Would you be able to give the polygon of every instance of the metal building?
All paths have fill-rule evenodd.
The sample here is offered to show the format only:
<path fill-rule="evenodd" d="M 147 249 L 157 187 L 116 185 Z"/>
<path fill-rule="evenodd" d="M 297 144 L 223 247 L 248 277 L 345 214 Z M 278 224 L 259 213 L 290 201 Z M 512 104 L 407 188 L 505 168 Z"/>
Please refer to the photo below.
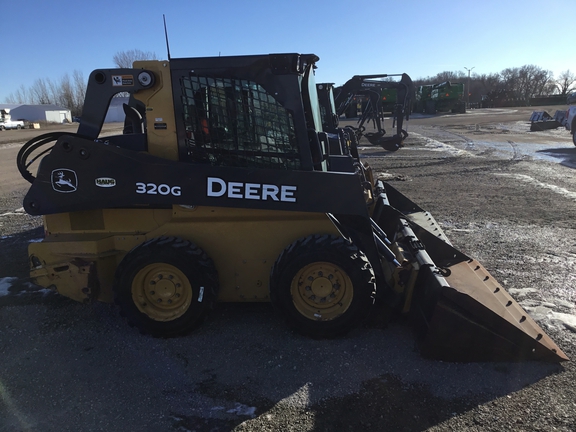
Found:
<path fill-rule="evenodd" d="M 10 113 L 13 120 L 23 120 L 32 122 L 43 121 L 54 123 L 64 123 L 72 121 L 71 111 L 66 108 L 51 104 L 32 105 L 22 104 L 0 104 L 0 109 L 10 109 Z"/>

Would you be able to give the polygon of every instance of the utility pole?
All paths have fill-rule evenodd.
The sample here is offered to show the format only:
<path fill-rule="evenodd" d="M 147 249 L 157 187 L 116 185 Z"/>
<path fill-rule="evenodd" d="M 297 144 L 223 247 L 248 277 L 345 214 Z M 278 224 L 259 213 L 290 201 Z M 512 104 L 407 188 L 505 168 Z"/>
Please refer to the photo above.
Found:
<path fill-rule="evenodd" d="M 467 107 L 469 110 L 470 106 L 469 98 L 470 96 L 470 78 L 471 72 L 475 67 L 470 68 L 464 67 L 468 72 L 468 76 L 467 89 Z"/>

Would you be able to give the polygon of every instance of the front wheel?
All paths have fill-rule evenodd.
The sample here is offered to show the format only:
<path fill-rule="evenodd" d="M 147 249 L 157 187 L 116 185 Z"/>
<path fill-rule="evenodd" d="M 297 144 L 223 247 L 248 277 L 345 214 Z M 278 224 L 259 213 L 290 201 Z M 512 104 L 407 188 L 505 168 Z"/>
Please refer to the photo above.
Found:
<path fill-rule="evenodd" d="M 576 146 L 576 131 L 573 127 L 572 132 L 572 140 L 574 145 Z"/>
<path fill-rule="evenodd" d="M 271 301 L 273 305 L 293 329 L 302 334 L 316 338 L 327 338 L 339 336 L 358 326 L 366 319 L 373 304 L 375 293 L 375 278 L 373 270 L 366 256 L 354 245 L 343 238 L 327 235 L 312 235 L 295 242 L 286 248 L 278 258 L 271 271 L 270 292 Z"/>
<path fill-rule="evenodd" d="M 217 284 L 217 274 L 211 259 L 198 247 L 183 239 L 172 237 L 159 237 L 148 241 L 138 246 L 128 253 L 117 268 L 114 286 L 115 301 L 119 305 L 121 313 L 130 324 L 138 328 L 141 333 L 159 337 L 170 337 L 186 334 L 200 324 L 216 298 Z"/>
<path fill-rule="evenodd" d="M 425 113 L 435 115 L 437 112 L 436 106 L 434 102 L 435 101 L 427 101 L 425 107 Z"/>

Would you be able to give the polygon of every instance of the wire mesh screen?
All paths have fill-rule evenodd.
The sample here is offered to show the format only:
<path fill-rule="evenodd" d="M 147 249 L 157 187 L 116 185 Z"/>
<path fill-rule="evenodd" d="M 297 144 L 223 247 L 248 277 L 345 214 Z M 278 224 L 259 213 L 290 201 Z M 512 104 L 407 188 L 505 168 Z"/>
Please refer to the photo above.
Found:
<path fill-rule="evenodd" d="M 225 79 L 197 76 L 189 76 L 181 79 L 183 111 L 186 130 L 186 153 L 189 161 L 212 164 L 218 166 L 253 167 L 285 169 L 298 169 L 301 165 L 292 115 L 258 84 L 247 80 Z"/>

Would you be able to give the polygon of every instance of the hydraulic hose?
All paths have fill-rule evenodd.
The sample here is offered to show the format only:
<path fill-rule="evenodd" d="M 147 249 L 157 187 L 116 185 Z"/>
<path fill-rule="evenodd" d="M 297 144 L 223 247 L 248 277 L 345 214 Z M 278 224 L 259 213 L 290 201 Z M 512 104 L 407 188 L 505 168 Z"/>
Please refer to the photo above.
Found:
<path fill-rule="evenodd" d="M 53 147 L 53 145 L 42 151 L 29 161 L 27 160 L 33 152 L 49 143 L 56 141 L 62 136 L 66 135 L 73 136 L 81 136 L 75 133 L 63 132 L 52 132 L 43 134 L 33 138 L 23 145 L 18 154 L 17 159 L 17 166 L 20 173 L 24 179 L 31 183 L 35 180 L 35 176 L 28 171 L 28 167 L 39 158 L 50 152 Z"/>

